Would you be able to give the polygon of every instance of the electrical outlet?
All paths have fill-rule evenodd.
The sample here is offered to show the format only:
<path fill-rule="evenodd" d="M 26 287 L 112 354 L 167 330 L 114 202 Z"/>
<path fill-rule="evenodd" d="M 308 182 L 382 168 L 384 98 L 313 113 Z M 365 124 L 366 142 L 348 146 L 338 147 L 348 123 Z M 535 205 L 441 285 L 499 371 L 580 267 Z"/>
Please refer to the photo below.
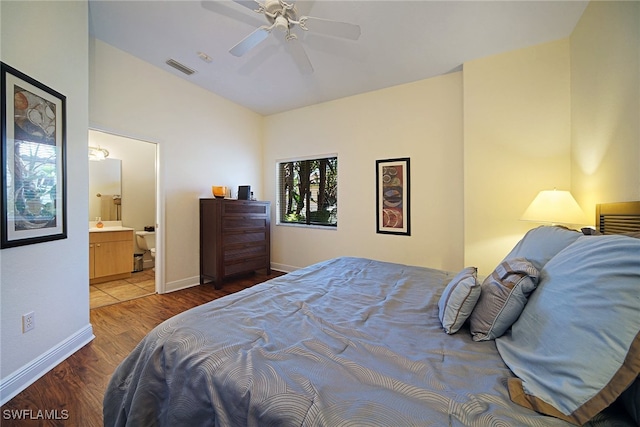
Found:
<path fill-rule="evenodd" d="M 35 328 L 35 311 L 34 313 L 33 311 L 25 314 L 23 314 L 22 319 L 23 333 L 25 333 Z"/>

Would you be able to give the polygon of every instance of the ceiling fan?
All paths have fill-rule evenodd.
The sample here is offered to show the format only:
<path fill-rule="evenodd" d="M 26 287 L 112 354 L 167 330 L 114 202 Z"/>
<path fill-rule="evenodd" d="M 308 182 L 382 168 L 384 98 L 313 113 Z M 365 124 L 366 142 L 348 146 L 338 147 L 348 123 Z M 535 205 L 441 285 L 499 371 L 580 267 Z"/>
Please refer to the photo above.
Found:
<path fill-rule="evenodd" d="M 299 16 L 295 3 L 288 3 L 283 0 L 264 0 L 264 4 L 256 0 L 233 0 L 234 2 L 265 16 L 269 24 L 259 27 L 230 49 L 230 53 L 238 57 L 247 53 L 268 37 L 275 28 L 284 34 L 286 42 L 286 47 L 303 74 L 309 74 L 313 72 L 313 68 L 304 48 L 298 39 L 297 35 L 291 31 L 296 26 L 305 31 L 312 31 L 357 41 L 361 33 L 359 25 L 309 16 Z"/>

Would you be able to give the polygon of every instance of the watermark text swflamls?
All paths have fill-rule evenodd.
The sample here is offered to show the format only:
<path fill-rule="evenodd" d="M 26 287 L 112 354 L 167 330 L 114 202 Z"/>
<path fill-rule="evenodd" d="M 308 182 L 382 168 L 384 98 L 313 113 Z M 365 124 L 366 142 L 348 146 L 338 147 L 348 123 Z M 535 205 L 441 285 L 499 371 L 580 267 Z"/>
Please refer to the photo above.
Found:
<path fill-rule="evenodd" d="M 65 420 L 69 419 L 69 411 L 65 409 L 61 410 L 53 409 L 55 410 L 45 410 L 37 409 L 39 410 L 27 409 L 5 409 L 2 413 L 3 419 L 8 420 Z"/>

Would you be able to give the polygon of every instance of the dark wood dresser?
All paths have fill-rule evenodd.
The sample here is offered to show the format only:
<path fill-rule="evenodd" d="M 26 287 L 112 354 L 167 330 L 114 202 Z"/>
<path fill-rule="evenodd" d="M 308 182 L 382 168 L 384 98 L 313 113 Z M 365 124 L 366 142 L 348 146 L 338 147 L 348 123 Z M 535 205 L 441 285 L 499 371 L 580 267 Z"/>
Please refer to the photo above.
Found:
<path fill-rule="evenodd" d="M 224 279 L 237 274 L 252 272 L 259 269 L 267 269 L 267 274 L 271 274 L 270 263 L 270 202 L 226 199 L 205 198 L 200 200 L 200 283 L 203 284 L 208 280 L 215 282 L 215 288 L 219 289 Z"/>

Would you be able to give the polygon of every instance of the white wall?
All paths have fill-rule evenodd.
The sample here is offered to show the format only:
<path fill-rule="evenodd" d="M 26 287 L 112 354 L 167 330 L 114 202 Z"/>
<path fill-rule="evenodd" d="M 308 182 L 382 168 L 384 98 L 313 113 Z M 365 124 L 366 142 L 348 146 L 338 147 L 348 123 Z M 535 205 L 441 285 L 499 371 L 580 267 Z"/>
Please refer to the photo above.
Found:
<path fill-rule="evenodd" d="M 595 217 L 595 204 L 600 203 L 640 200 L 640 2 L 591 2 L 571 36 L 572 156 L 572 190 L 590 218 Z"/>
<path fill-rule="evenodd" d="M 250 184 L 257 198 L 263 197 L 262 182 L 261 116 L 158 68 L 100 41 L 92 39 L 90 43 L 90 123 L 92 127 L 122 135 L 158 143 L 165 211 L 159 214 L 165 218 L 164 238 L 166 290 L 172 290 L 199 283 L 199 197 L 211 197 L 211 185 L 226 185 L 235 190 L 240 185 Z"/>
<path fill-rule="evenodd" d="M 266 198 L 272 201 L 273 224 L 276 210 L 275 167 L 277 160 L 333 153 L 338 153 L 338 230 L 314 229 L 285 226 L 272 226 L 272 265 L 286 270 L 303 267 L 318 261 L 344 255 L 359 256 L 389 261 L 453 270 L 461 269 L 463 254 L 462 225 L 463 221 L 462 106 L 462 73 L 454 73 L 444 76 L 351 97 L 266 117 L 264 129 L 264 181 Z M 411 163 L 411 236 L 376 234 L 375 160 L 409 156 Z"/>
<path fill-rule="evenodd" d="M 40 82 L 45 84 L 66 96 L 67 198 L 68 239 L 0 250 L 0 317 L 2 326 L 0 332 L 0 400 L 4 402 L 93 337 L 89 320 L 88 253 L 87 219 L 88 215 L 87 184 L 88 171 L 86 142 L 88 118 L 88 50 L 87 3 L 78 1 L 13 2 L 1 1 L 0 5 L 1 17 L 1 60 Z M 30 311 L 35 311 L 36 329 L 22 334 L 21 315 Z"/>

